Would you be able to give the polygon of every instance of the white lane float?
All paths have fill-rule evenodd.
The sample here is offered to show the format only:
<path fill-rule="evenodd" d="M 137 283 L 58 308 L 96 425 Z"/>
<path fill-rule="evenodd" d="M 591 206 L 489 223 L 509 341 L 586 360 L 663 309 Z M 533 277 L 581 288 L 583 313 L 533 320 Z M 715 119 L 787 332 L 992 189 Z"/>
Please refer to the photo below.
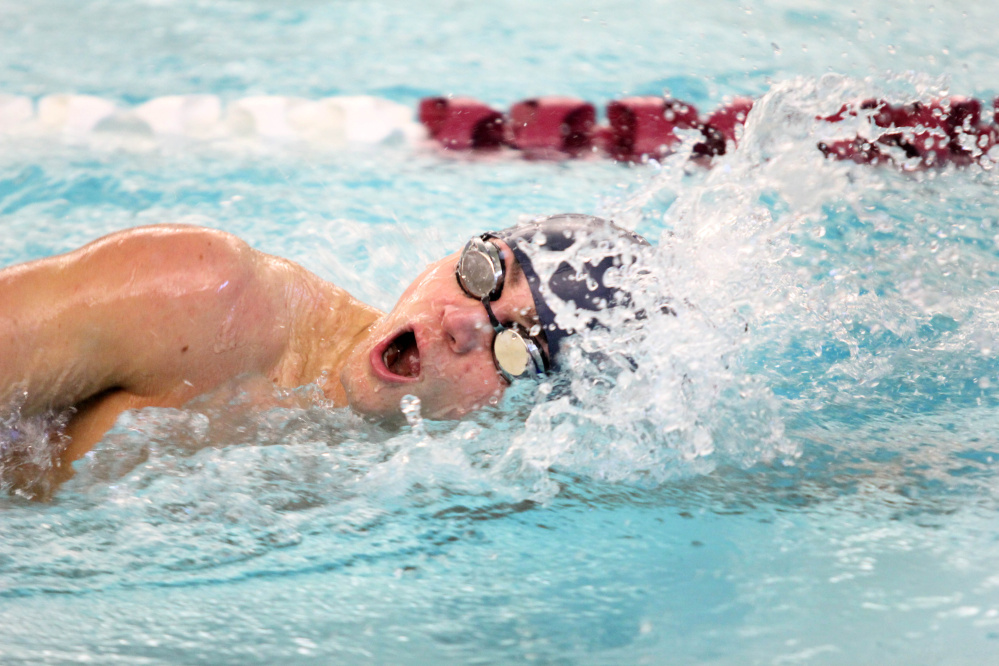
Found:
<path fill-rule="evenodd" d="M 41 128 L 46 131 L 79 134 L 93 131 L 101 121 L 115 113 L 117 107 L 113 102 L 99 97 L 89 95 L 56 94 L 43 97 L 39 100 L 37 110 L 37 121 Z"/>
<path fill-rule="evenodd" d="M 14 132 L 29 123 L 34 117 L 34 104 L 29 97 L 0 94 L 0 133 Z"/>
<path fill-rule="evenodd" d="M 427 135 L 410 107 L 373 96 L 337 96 L 314 100 L 285 96 L 252 96 L 224 102 L 216 95 L 173 95 L 154 98 L 134 107 L 124 106 L 103 98 L 89 95 L 52 94 L 35 101 L 25 96 L 0 94 L 0 133 L 15 137 L 20 134 L 35 136 L 43 135 L 75 136 L 119 134 L 133 136 L 224 140 L 229 139 L 284 143 L 305 142 L 331 148 L 352 144 L 364 145 L 418 141 Z"/>
<path fill-rule="evenodd" d="M 152 99 L 136 107 L 134 114 L 146 123 L 154 134 L 163 135 L 184 136 L 200 138 L 210 136 L 217 133 L 222 114 L 222 102 L 216 95 L 171 95 Z"/>

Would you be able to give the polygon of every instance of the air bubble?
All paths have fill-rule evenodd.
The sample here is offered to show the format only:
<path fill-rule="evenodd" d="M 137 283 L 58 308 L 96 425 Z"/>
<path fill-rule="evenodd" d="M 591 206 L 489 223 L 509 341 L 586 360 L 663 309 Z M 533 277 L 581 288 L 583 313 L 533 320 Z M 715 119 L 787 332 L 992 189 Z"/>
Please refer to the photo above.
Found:
<path fill-rule="evenodd" d="M 421 413 L 421 400 L 416 396 L 406 394 L 400 401 L 400 408 L 405 417 L 407 422 L 413 429 L 417 429 L 423 425 L 423 419 Z"/>

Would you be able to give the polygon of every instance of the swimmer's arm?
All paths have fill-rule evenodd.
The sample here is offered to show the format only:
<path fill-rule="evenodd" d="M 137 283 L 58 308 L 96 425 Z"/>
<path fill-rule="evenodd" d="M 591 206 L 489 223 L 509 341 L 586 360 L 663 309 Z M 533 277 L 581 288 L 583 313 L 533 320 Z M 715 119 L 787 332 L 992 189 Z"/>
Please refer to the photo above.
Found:
<path fill-rule="evenodd" d="M 27 414 L 68 407 L 106 391 L 123 391 L 169 404 L 182 402 L 240 372 L 264 371 L 280 352 L 281 340 L 267 332 L 281 318 L 271 294 L 259 281 L 261 255 L 227 233 L 195 227 L 157 225 L 113 234 L 68 254 L 0 270 L 0 405 L 9 405 L 22 391 L 26 397 L 21 410 Z"/>

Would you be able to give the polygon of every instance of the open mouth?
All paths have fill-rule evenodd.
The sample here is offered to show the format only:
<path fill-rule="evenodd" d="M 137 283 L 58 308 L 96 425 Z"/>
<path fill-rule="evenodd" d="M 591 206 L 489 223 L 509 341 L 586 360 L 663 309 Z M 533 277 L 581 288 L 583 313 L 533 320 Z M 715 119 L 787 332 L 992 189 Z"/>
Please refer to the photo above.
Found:
<path fill-rule="evenodd" d="M 391 374 L 401 378 L 414 379 L 420 375 L 420 354 L 415 335 L 413 331 L 403 331 L 390 341 L 381 354 L 381 359 L 385 367 Z"/>

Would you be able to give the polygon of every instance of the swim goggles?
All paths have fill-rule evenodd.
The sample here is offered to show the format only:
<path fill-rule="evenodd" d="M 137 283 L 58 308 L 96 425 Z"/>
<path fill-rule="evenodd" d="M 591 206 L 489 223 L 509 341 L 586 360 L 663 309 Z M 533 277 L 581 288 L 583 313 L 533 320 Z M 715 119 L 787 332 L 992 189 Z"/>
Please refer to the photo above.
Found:
<path fill-rule="evenodd" d="M 462 251 L 456 267 L 456 275 L 459 285 L 466 294 L 482 302 L 495 332 L 492 347 L 494 362 L 500 374 L 508 381 L 523 377 L 540 377 L 545 375 L 550 365 L 538 338 L 532 335 L 518 323 L 500 324 L 490 306 L 490 302 L 500 298 L 505 279 L 505 267 L 497 246 L 488 240 L 491 236 L 485 235 L 470 239 Z"/>

